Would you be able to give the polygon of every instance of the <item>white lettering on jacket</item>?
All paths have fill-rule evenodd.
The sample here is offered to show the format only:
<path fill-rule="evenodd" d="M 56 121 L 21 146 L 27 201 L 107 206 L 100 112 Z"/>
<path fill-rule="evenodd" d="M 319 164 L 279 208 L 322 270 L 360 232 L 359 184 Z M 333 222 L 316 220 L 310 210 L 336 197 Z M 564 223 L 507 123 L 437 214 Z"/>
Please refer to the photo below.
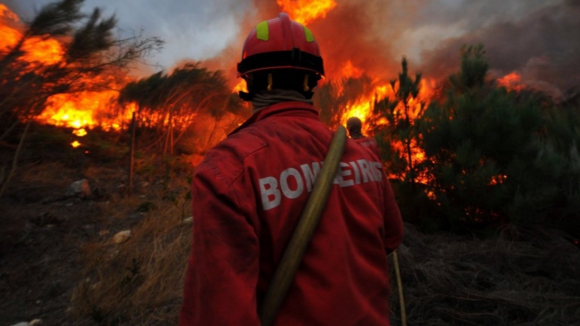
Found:
<path fill-rule="evenodd" d="M 278 207 L 281 203 L 283 197 L 290 199 L 298 198 L 304 191 L 311 192 L 317 177 L 320 172 L 323 162 L 313 162 L 313 163 L 300 165 L 300 170 L 292 167 L 283 170 L 278 177 L 273 176 L 269 176 L 259 179 L 259 184 L 263 209 L 268 210 Z M 382 166 L 381 162 L 372 162 L 362 159 L 348 163 L 340 162 L 338 170 L 333 182 L 341 187 L 349 187 L 363 183 L 374 182 L 382 182 L 382 178 L 383 174 L 381 170 Z"/>

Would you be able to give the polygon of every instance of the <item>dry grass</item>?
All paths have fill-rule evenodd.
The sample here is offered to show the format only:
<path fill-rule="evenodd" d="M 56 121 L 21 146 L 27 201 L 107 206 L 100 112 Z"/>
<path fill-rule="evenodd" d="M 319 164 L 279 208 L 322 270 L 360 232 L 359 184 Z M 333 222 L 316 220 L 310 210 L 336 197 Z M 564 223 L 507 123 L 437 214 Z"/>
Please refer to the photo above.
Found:
<path fill-rule="evenodd" d="M 482 240 L 439 235 L 428 236 L 420 234 L 411 227 L 407 225 L 404 245 L 398 249 L 409 325 L 580 325 L 580 250 L 556 231 L 532 231 L 509 227 L 505 229 L 494 239 Z M 391 297 L 391 308 L 394 316 L 393 325 L 400 325 L 399 304 L 395 283 Z"/>
<path fill-rule="evenodd" d="M 64 179 L 62 175 L 70 175 L 72 170 L 70 168 L 66 168 L 61 162 L 47 162 L 46 163 L 36 164 L 30 164 L 17 169 L 20 177 L 18 182 L 30 184 L 53 185 L 67 185 L 68 180 Z M 55 173 L 55 171 L 59 171 L 61 173 Z"/>
<path fill-rule="evenodd" d="M 77 318 L 88 317 L 100 324 L 132 324 L 163 325 L 176 323 L 183 289 L 184 273 L 188 258 L 191 241 L 191 224 L 182 224 L 182 213 L 180 206 L 159 199 L 153 203 L 157 208 L 145 214 L 142 221 L 132 229 L 132 234 L 128 241 L 117 245 L 109 243 L 113 233 L 103 236 L 101 240 L 88 243 L 83 249 L 84 254 L 83 269 L 77 287 L 73 290 L 71 312 Z M 113 207 L 135 207 L 133 203 L 129 205 L 117 205 Z M 120 217 L 125 212 L 118 212 Z"/>
<path fill-rule="evenodd" d="M 501 231 L 498 236 L 487 240 L 443 234 L 425 236 L 406 224 L 406 234 L 399 253 L 409 325 L 580 325 L 580 250 L 556 231 L 526 230 L 510 227 Z M 95 237 L 83 247 L 83 261 L 77 285 L 72 292 L 70 316 L 78 325 L 88 320 L 105 325 L 164 325 L 177 323 L 183 288 L 183 280 L 191 242 L 191 225 L 182 225 L 182 218 L 190 215 L 190 202 L 185 199 L 185 192 L 190 185 L 184 180 L 170 182 L 171 190 L 162 185 L 153 186 L 133 197 L 113 196 L 108 200 L 97 203 L 101 212 L 103 225 L 110 230 L 109 234 Z M 400 325 L 398 295 L 392 269 L 393 290 L 390 299 L 393 325 Z M 110 245 L 110 239 L 116 231 L 131 225 L 132 237 L 121 245 Z M 100 170 L 86 172 L 93 178 L 103 174 Z"/>

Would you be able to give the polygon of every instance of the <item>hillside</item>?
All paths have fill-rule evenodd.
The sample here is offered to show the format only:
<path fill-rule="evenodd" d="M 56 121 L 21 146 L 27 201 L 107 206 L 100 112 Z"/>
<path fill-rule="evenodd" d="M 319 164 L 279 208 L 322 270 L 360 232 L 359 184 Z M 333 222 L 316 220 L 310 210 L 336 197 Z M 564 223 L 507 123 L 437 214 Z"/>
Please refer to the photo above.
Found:
<path fill-rule="evenodd" d="M 132 197 L 127 195 L 128 163 L 126 140 L 121 135 L 94 132 L 81 148 L 71 148 L 68 130 L 44 126 L 34 126 L 17 171 L 0 203 L 2 226 L 0 238 L 0 324 L 7 325 L 39 319 L 46 325 L 171 325 L 176 323 L 191 238 L 189 187 L 193 163 L 191 157 L 183 156 L 169 160 L 141 152 L 138 161 Z M 508 225 L 495 234 L 483 239 L 473 236 L 445 234 L 424 234 L 408 223 L 403 244 L 398 250 L 405 297 L 408 325 L 574 325 L 580 323 L 580 247 L 560 232 L 551 230 L 527 230 Z M 393 269 L 391 265 L 392 284 L 391 303 L 393 325 L 400 325 L 398 294 Z M 91 193 L 73 195 L 67 192 L 72 182 L 87 179 Z M 131 230 L 131 236 L 117 244 L 113 237 L 123 230 Z M 1 155 L 10 155 L 14 149 L 14 142 L 1 144 Z"/>

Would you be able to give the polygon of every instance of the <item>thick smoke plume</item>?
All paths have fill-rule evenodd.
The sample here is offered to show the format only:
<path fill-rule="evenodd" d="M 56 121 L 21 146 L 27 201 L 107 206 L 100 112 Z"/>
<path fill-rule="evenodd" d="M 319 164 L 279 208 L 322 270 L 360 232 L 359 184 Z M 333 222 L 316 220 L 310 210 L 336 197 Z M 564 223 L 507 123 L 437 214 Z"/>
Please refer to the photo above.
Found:
<path fill-rule="evenodd" d="M 420 72 L 430 78 L 441 79 L 458 70 L 461 46 L 481 43 L 485 46 L 492 71 L 492 77 L 500 77 L 515 71 L 521 76 L 523 84 L 546 91 L 556 97 L 566 93 L 571 88 L 580 84 L 580 0 L 496 0 L 480 1 L 458 0 L 335 0 L 337 5 L 326 13 L 326 17 L 317 19 L 307 24 L 320 43 L 328 78 L 345 77 L 344 67 L 350 63 L 356 71 L 361 71 L 380 83 L 396 78 L 402 57 L 407 56 L 411 73 Z M 184 60 L 202 61 L 211 69 L 223 69 L 233 85 L 236 81 L 236 64 L 240 59 L 242 45 L 251 28 L 261 21 L 275 17 L 281 10 L 275 0 L 219 0 L 210 2 L 197 0 L 185 3 L 179 0 L 167 0 L 162 4 L 152 0 L 133 0 L 114 6 L 95 0 L 85 0 L 85 10 L 99 6 L 117 14 L 123 24 L 127 23 L 134 28 L 144 27 L 146 34 L 159 36 L 167 41 L 161 59 L 173 58 L 177 55 Z M 34 9 L 53 0 L 32 0 L 26 2 L 11 0 L 0 0 L 18 13 L 30 18 Z M 179 59 L 173 59 L 165 68 L 178 64 Z"/>
<path fill-rule="evenodd" d="M 492 77 L 500 77 L 515 71 L 522 76 L 522 84 L 545 91 L 557 98 L 572 87 L 580 85 L 580 4 L 577 0 L 532 1 L 499 0 L 480 2 L 456 0 L 423 1 L 339 0 L 336 7 L 327 13 L 326 18 L 316 20 L 308 24 L 320 44 L 328 78 L 339 78 L 344 76 L 343 68 L 348 62 L 372 78 L 385 82 L 396 77 L 400 69 L 400 61 L 404 55 L 409 59 L 411 72 L 421 72 L 429 78 L 441 79 L 458 70 L 462 45 L 484 44 L 492 71 Z M 275 17 L 281 9 L 274 1 L 256 0 L 252 5 L 257 9 L 246 16 L 240 29 L 239 36 L 228 48 L 211 61 L 226 69 L 229 76 L 235 76 L 235 64 L 239 59 L 243 42 L 250 29 L 260 21 Z"/>
<path fill-rule="evenodd" d="M 569 0 L 563 2 L 543 7 L 533 11 L 520 19 L 513 21 L 499 21 L 456 38 L 445 40 L 435 49 L 423 53 L 425 63 L 421 66 L 428 75 L 439 76 L 447 74 L 455 69 L 459 58 L 459 50 L 462 44 L 484 44 L 491 67 L 496 76 L 501 76 L 514 71 L 522 75 L 522 82 L 528 86 L 545 92 L 557 98 L 562 96 L 567 91 L 580 85 L 580 1 Z"/>

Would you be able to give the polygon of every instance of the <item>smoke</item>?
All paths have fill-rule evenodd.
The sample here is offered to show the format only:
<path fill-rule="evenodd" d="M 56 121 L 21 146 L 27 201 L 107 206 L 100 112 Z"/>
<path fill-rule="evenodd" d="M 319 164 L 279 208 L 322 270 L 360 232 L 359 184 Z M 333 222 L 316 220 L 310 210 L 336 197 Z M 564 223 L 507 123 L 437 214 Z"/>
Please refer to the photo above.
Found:
<path fill-rule="evenodd" d="M 539 7 L 516 19 L 508 20 L 498 19 L 457 37 L 445 40 L 436 48 L 423 51 L 421 55 L 424 61 L 421 67 L 427 74 L 434 76 L 443 76 L 457 70 L 457 65 L 460 59 L 459 48 L 464 44 L 484 44 L 486 51 L 486 55 L 489 60 L 493 75 L 502 76 L 513 71 L 518 72 L 522 77 L 522 81 L 529 86 L 546 92 L 555 97 L 559 97 L 570 88 L 580 85 L 580 26 L 580 2 L 575 0 L 555 1 L 550 5 Z"/>
<path fill-rule="evenodd" d="M 421 72 L 427 77 L 439 79 L 457 71 L 460 63 L 460 49 L 463 44 L 473 45 L 481 43 L 485 46 L 493 77 L 500 77 L 513 71 L 520 73 L 523 83 L 557 96 L 572 86 L 580 84 L 580 41 L 580 5 L 578 0 L 531 0 L 527 1 L 507 0 L 480 1 L 456 0 L 425 1 L 421 0 L 393 1 L 371 0 L 343 0 L 322 19 L 316 20 L 308 24 L 320 45 L 325 64 L 325 69 L 329 78 L 338 78 L 342 76 L 342 69 L 348 61 L 374 79 L 384 82 L 397 77 L 402 57 L 406 56 L 409 61 L 411 73 Z M 257 10 L 249 12 L 242 21 L 237 38 L 211 62 L 221 63 L 221 68 L 227 69 L 229 76 L 235 76 L 235 64 L 239 58 L 244 39 L 252 27 L 260 21 L 275 17 L 281 9 L 273 1 L 254 0 L 252 6 Z"/>
<path fill-rule="evenodd" d="M 400 61 L 404 55 L 409 59 L 411 73 L 420 71 L 426 76 L 434 79 L 445 77 L 459 69 L 461 45 L 473 45 L 481 43 L 485 46 L 490 64 L 492 76 L 500 77 L 513 71 L 518 72 L 522 77 L 522 81 L 529 86 L 545 91 L 554 96 L 559 96 L 569 88 L 580 84 L 580 0 L 531 0 L 527 1 L 505 0 L 482 1 L 454 0 L 425 1 L 421 0 L 393 1 L 371 0 L 343 0 L 322 19 L 314 21 L 308 25 L 318 40 L 325 62 L 325 69 L 329 78 L 340 77 L 345 63 L 350 60 L 354 66 L 365 71 L 368 75 L 383 82 L 395 78 L 400 70 Z M 280 9 L 272 1 L 256 0 L 254 4 L 259 14 L 254 16 L 253 25 L 245 26 L 235 46 L 239 50 L 248 31 L 259 21 L 274 17 Z"/>
<path fill-rule="evenodd" d="M 397 77 L 402 57 L 407 56 L 411 73 L 420 72 L 431 78 L 441 78 L 457 71 L 460 63 L 460 49 L 463 44 L 484 44 L 494 76 L 500 77 L 513 71 L 518 72 L 527 85 L 540 88 L 557 95 L 580 83 L 580 10 L 580 0 L 493 0 L 481 1 L 459 0 L 335 0 L 338 6 L 326 13 L 326 18 L 312 21 L 308 25 L 319 42 L 328 78 L 343 77 L 342 70 L 349 60 L 356 69 L 361 69 L 375 81 L 384 82 Z M 210 2 L 199 0 L 186 1 L 168 0 L 161 3 L 155 0 L 127 0 L 114 5 L 97 0 L 86 0 L 83 8 L 87 13 L 96 6 L 104 6 L 105 15 L 116 14 L 122 29 L 144 29 L 146 34 L 158 36 L 166 41 L 165 50 L 155 58 L 167 69 L 182 61 L 200 61 L 211 69 L 222 69 L 234 85 L 236 73 L 236 63 L 240 60 L 243 43 L 251 28 L 261 21 L 276 17 L 281 9 L 274 0 L 218 0 Z M 14 0 L 0 0 L 26 18 L 30 18 L 37 9 L 52 0 L 30 0 L 26 2 Z"/>

